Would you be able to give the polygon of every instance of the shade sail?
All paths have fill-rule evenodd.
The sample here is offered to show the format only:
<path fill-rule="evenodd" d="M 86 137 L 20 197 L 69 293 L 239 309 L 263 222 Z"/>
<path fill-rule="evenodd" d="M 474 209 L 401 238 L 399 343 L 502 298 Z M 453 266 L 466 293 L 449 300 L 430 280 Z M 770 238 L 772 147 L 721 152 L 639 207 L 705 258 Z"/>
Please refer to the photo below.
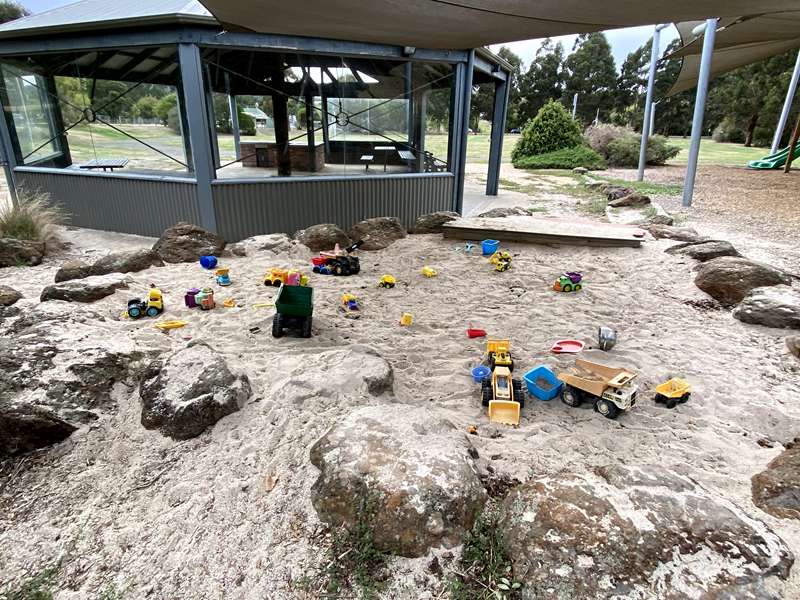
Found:
<path fill-rule="evenodd" d="M 490 2 L 474 0 L 369 0 L 358 3 L 347 0 L 200 0 L 227 29 L 367 42 L 438 49 L 464 49 L 505 42 L 665 22 L 704 19 L 710 16 L 733 17 L 754 12 L 752 0 L 672 0 L 668 2 L 644 2 L 632 0 L 494 0 Z M 762 0 L 757 8 L 760 15 L 797 10 L 799 0 Z"/>
<path fill-rule="evenodd" d="M 712 78 L 737 68 L 758 62 L 796 48 L 800 48 L 800 10 L 773 14 L 720 19 L 715 40 L 715 49 L 712 59 L 711 74 Z M 701 21 L 676 23 L 683 45 L 666 59 L 683 58 L 683 63 L 678 78 L 667 94 L 669 96 L 691 89 L 697 85 L 703 41 L 703 36 L 693 36 L 692 31 Z"/>

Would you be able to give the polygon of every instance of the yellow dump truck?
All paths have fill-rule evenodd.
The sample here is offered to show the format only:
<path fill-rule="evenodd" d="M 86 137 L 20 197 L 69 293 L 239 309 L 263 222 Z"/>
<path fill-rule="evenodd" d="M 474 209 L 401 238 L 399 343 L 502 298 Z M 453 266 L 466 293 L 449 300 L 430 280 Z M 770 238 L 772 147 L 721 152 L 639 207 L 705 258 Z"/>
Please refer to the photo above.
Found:
<path fill-rule="evenodd" d="M 620 413 L 635 406 L 638 388 L 632 381 L 637 375 L 622 368 L 611 367 L 577 358 L 574 371 L 565 371 L 558 374 L 558 379 L 564 383 L 562 390 L 562 401 L 569 406 L 576 407 L 581 405 L 585 401 L 592 401 L 596 410 L 606 417 L 614 420 Z"/>

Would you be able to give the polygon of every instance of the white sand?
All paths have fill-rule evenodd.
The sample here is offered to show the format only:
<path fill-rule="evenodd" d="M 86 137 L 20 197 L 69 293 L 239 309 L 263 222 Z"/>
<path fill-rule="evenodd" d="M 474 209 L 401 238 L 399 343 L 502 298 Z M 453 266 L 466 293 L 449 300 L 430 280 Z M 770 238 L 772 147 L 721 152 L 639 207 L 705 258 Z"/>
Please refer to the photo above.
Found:
<path fill-rule="evenodd" d="M 640 249 L 601 249 L 508 245 L 515 256 L 511 271 L 495 274 L 484 257 L 463 255 L 438 235 L 412 236 L 380 252 L 362 253 L 362 274 L 345 278 L 312 275 L 316 298 L 313 338 L 271 338 L 272 308 L 251 308 L 275 296 L 261 281 L 269 266 L 306 267 L 306 260 L 276 257 L 268 252 L 222 261 L 231 268 L 232 287 L 219 289 L 210 274 L 194 264 L 172 265 L 132 274 L 132 287 L 90 307 L 115 320 L 129 297 L 144 294 L 150 281 L 165 290 L 166 318 L 190 320 L 188 327 L 161 334 L 149 321 L 112 320 L 102 326 L 107 335 L 164 350 L 180 347 L 187 338 L 206 340 L 225 355 L 234 371 L 248 374 L 254 389 L 250 403 L 199 438 L 179 444 L 140 427 L 137 390 L 117 386 L 118 413 L 80 430 L 57 448 L 28 457 L 0 494 L 0 582 L 15 582 L 63 557 L 56 600 L 93 598 L 113 584 L 127 598 L 265 599 L 316 597 L 302 591 L 304 577 L 311 577 L 323 558 L 321 527 L 308 495 L 317 474 L 308 457 L 309 448 L 327 428 L 356 406 L 391 401 L 430 406 L 464 429 L 477 423 L 480 435 L 472 438 L 482 457 L 501 456 L 491 464 L 500 472 L 521 480 L 556 473 L 559 469 L 620 462 L 632 465 L 661 463 L 691 477 L 769 524 L 797 555 L 800 551 L 800 522 L 773 518 L 752 505 L 749 480 L 782 450 L 759 447 L 760 437 L 787 442 L 800 430 L 800 367 L 783 347 L 784 332 L 738 323 L 728 311 L 704 311 L 684 303 L 706 297 L 692 285 L 692 260 L 662 253 L 669 241 L 650 242 Z M 588 349 L 581 356 L 638 371 L 641 399 L 632 412 L 610 422 L 588 408 L 572 409 L 558 401 L 528 401 L 519 429 L 499 427 L 503 434 L 495 440 L 468 370 L 480 360 L 485 341 L 466 339 L 468 322 L 496 337 L 510 337 L 519 375 L 539 364 L 566 368 L 575 357 L 552 355 L 548 350 L 555 339 L 575 337 L 593 345 L 600 324 L 617 328 L 620 340 L 611 353 Z M 358 383 L 358 360 L 346 351 L 349 345 L 370 345 L 393 365 L 395 373 L 395 397 L 371 398 Z M 425 560 L 396 559 L 386 598 L 439 598 L 444 585 L 425 573 Z M 36 268 L 0 270 L 0 281 L 26 293 L 22 307 L 36 305 L 39 290 L 52 280 L 56 264 Z M 653 387 L 671 374 L 684 376 L 694 385 L 692 401 L 671 411 L 652 401 Z M 218 302 L 233 295 L 243 307 L 202 312 L 182 307 L 185 288 L 214 286 Z M 565 270 L 584 272 L 584 290 L 577 294 L 558 294 L 549 290 L 554 277 Z M 346 318 L 337 308 L 344 291 L 357 294 L 362 306 L 361 319 Z M 131 237 L 94 233 L 98 250 L 132 246 Z M 783 594 L 785 598 L 800 596 L 800 576 L 795 568 Z M 391 291 L 374 287 L 383 273 L 393 273 L 401 283 Z M 77 243 L 70 253 L 81 253 L 85 231 L 66 232 Z M 402 312 L 414 313 L 414 326 L 405 329 L 397 324 Z M 441 274 L 429 280 L 418 272 L 427 263 Z M 83 339 L 75 328 L 76 345 L 103 342 Z M 334 369 L 340 354 L 349 363 Z"/>

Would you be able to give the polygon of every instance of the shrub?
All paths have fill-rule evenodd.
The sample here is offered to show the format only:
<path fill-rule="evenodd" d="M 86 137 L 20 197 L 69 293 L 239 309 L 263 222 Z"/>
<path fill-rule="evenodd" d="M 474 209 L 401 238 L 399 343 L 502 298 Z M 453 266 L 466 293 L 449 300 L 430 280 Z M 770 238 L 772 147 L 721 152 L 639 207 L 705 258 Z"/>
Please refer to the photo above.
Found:
<path fill-rule="evenodd" d="M 562 105 L 554 101 L 550 101 L 541 108 L 535 118 L 528 122 L 524 128 L 521 136 L 512 153 L 512 160 L 516 161 L 524 157 L 529 157 L 576 146 L 582 144 L 582 138 L 579 126 Z"/>
<path fill-rule="evenodd" d="M 177 106 L 170 108 L 168 113 L 166 123 L 168 128 L 173 132 L 179 135 L 181 134 L 182 128 L 181 119 L 179 110 Z"/>
<path fill-rule="evenodd" d="M 587 145 L 604 157 L 608 158 L 608 145 L 613 141 L 623 137 L 636 135 L 634 131 L 629 127 L 607 124 L 591 125 L 585 130 L 584 135 Z"/>
<path fill-rule="evenodd" d="M 0 210 L 0 237 L 6 237 L 24 240 L 30 240 L 47 242 L 54 237 L 55 233 L 54 227 L 64 221 L 64 214 L 61 209 L 51 204 L 48 195 L 40 193 L 34 194 L 21 192 L 16 206 L 9 203 Z"/>
<path fill-rule="evenodd" d="M 571 148 L 567 148 L 533 156 L 523 157 L 513 161 L 514 167 L 524 169 L 572 169 L 578 167 L 583 167 L 589 169 L 604 169 L 606 165 L 601 155 L 586 146 L 579 145 Z"/>
<path fill-rule="evenodd" d="M 717 125 L 712 134 L 713 141 L 718 142 L 744 143 L 745 139 L 745 132 L 731 119 L 727 117 Z"/>
<path fill-rule="evenodd" d="M 606 159 L 609 165 L 621 167 L 634 167 L 638 166 L 641 141 L 641 135 L 627 135 L 616 139 L 608 144 Z M 655 135 L 650 137 L 647 148 L 646 161 L 647 165 L 664 165 L 666 161 L 677 155 L 680 151 L 679 147 L 667 145 L 666 137 Z"/>
<path fill-rule="evenodd" d="M 255 119 L 240 109 L 238 111 L 238 117 L 240 134 L 244 136 L 256 136 L 256 124 Z"/>

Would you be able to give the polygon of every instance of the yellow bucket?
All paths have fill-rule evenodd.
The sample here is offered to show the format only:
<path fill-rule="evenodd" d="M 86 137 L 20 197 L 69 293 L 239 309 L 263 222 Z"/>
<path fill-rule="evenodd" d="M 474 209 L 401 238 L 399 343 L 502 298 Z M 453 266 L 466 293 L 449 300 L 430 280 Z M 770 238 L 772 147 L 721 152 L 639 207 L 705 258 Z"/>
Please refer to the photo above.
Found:
<path fill-rule="evenodd" d="M 403 313 L 400 320 L 400 325 L 403 326 L 408 326 L 412 325 L 413 321 L 413 315 L 409 313 Z"/>

